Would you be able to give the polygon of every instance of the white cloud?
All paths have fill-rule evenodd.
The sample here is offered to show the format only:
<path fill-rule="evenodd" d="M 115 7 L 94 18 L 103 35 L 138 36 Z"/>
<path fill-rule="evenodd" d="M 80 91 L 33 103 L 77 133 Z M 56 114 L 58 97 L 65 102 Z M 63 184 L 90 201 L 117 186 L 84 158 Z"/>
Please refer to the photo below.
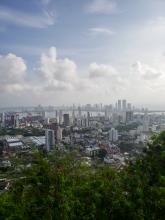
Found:
<path fill-rule="evenodd" d="M 111 0 L 92 0 L 91 2 L 90 0 L 90 4 L 89 2 L 86 7 L 86 11 L 90 13 L 112 13 L 116 11 L 117 7 L 117 5 L 115 1 Z"/>
<path fill-rule="evenodd" d="M 45 79 L 46 85 L 46 90 L 50 90 L 55 89 L 53 90 L 71 89 L 77 78 L 76 65 L 75 63 L 67 58 L 63 59 L 57 59 L 56 47 L 51 47 L 48 52 L 49 53 L 44 53 L 41 55 L 40 66 L 38 69 L 39 75 L 43 78 Z"/>
<path fill-rule="evenodd" d="M 156 80 L 162 76 L 164 74 L 163 71 L 159 70 L 149 66 L 150 65 L 144 64 L 143 64 L 139 61 L 138 61 L 132 65 L 132 69 L 135 73 L 139 75 L 139 77 L 140 77 L 145 80 Z"/>
<path fill-rule="evenodd" d="M 117 76 L 117 72 L 115 68 L 110 65 L 100 64 L 100 65 L 96 63 L 92 63 L 91 65 L 90 63 L 89 70 L 89 74 L 90 78 L 104 78 L 115 77 Z"/>
<path fill-rule="evenodd" d="M 86 92 L 87 91 L 98 90 L 104 91 L 107 87 L 111 90 L 115 90 L 119 85 L 121 88 L 121 82 L 122 80 L 119 75 L 117 71 L 113 66 L 109 65 L 93 63 L 92 62 L 89 66 L 88 72 L 83 76 L 78 73 L 76 64 L 71 60 L 67 58 L 63 59 L 58 59 L 56 49 L 57 48 L 51 47 L 47 53 L 43 53 L 41 57 L 39 69 L 38 67 L 37 71 L 39 76 L 44 80 L 44 84 L 42 84 L 43 88 L 47 91 L 67 91 L 65 90 L 72 91 L 82 91 Z"/>
<path fill-rule="evenodd" d="M 80 74 L 77 69 L 75 62 L 67 58 L 61 59 L 58 58 L 56 48 L 52 47 L 46 52 L 42 53 L 40 61 L 37 68 L 30 75 L 34 77 L 28 77 L 27 67 L 24 59 L 13 54 L 9 54 L 5 56 L 0 56 L 0 94 L 8 98 L 12 95 L 12 97 L 16 97 L 19 95 L 23 103 L 26 103 L 25 97 L 30 100 L 30 97 L 33 97 L 33 104 L 36 99 L 36 103 L 40 102 L 44 103 L 51 102 L 55 99 L 59 103 L 64 102 L 68 103 L 71 102 L 75 102 L 83 100 L 92 101 L 102 100 L 103 102 L 111 97 L 130 97 L 133 99 L 143 96 L 143 100 L 152 100 L 151 96 L 154 97 L 164 90 L 165 75 L 163 71 L 159 70 L 159 68 L 145 64 L 139 61 L 135 63 L 131 66 L 131 72 L 126 78 L 113 66 L 109 64 L 101 64 L 94 62 L 90 64 L 86 72 Z"/>
<path fill-rule="evenodd" d="M 26 80 L 26 73 L 27 67 L 24 60 L 22 58 L 10 53 L 11 54 L 9 54 L 5 56 L 0 56 L 0 91 L 3 92 L 14 92 L 26 90 L 28 86 L 25 82 Z"/>
<path fill-rule="evenodd" d="M 89 67 L 89 76 L 90 82 L 96 86 L 97 86 L 97 91 L 111 94 L 116 95 L 118 92 L 123 90 L 125 86 L 125 80 L 122 78 L 121 77 L 117 70 L 112 66 L 111 65 L 103 64 L 92 63 Z"/>
<path fill-rule="evenodd" d="M 120 78 L 118 73 L 115 68 L 110 65 L 91 63 L 87 72 L 85 75 L 80 75 L 77 70 L 75 62 L 67 58 L 63 59 L 59 59 L 57 56 L 56 47 L 51 47 L 47 52 L 42 54 L 41 57 L 38 68 L 33 71 L 33 78 L 27 80 L 28 76 L 27 71 L 27 67 L 22 57 L 18 57 L 14 54 L 9 54 L 5 56 L 0 56 L 0 78 L 1 92 L 18 92 L 27 91 L 31 93 L 36 93 L 41 94 L 45 92 L 61 91 L 65 93 L 68 91 L 74 91 L 80 92 L 84 91 L 84 95 L 88 91 L 103 91 L 108 88 L 111 90 L 115 90 L 115 87 L 120 86 Z"/>
<path fill-rule="evenodd" d="M 10 25 L 10 24 L 23 27 L 40 28 L 45 28 L 45 27 L 54 25 L 56 21 L 56 17 L 55 14 L 46 10 L 43 10 L 42 13 L 34 13 L 36 14 L 27 13 L 11 9 L 10 9 L 6 7 L 0 7 L 0 20 L 1 22 L 5 22 L 6 24 Z"/>
<path fill-rule="evenodd" d="M 3 84 L 3 83 L 5 84 L 11 82 L 9 83 L 14 83 L 19 81 L 20 82 L 24 79 L 26 70 L 27 69 L 26 65 L 24 61 L 21 57 L 17 57 L 17 56 L 13 54 L 9 54 L 5 56 L 0 56 L 0 83 Z"/>
<path fill-rule="evenodd" d="M 115 32 L 108 28 L 96 27 L 94 28 L 90 28 L 89 30 L 90 34 L 95 35 L 105 35 L 110 36 L 115 34 Z"/>
<path fill-rule="evenodd" d="M 56 48 L 52 47 L 51 47 L 48 52 L 48 54 L 43 53 L 41 57 L 41 65 L 40 70 L 43 76 L 48 79 L 51 80 L 56 79 L 54 80 L 63 81 L 68 81 L 75 80 L 76 76 L 76 64 L 72 61 L 67 58 L 63 59 L 57 59 L 56 50 Z"/>
<path fill-rule="evenodd" d="M 165 25 L 165 17 L 160 16 L 150 21 L 149 22 L 150 25 L 156 27 L 164 27 Z"/>

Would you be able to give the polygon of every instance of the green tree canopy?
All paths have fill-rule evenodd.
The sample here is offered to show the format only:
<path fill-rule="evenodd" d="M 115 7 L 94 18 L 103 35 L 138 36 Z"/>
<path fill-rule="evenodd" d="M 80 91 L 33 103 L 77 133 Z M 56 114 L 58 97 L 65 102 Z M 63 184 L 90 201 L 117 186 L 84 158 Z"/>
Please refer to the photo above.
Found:
<path fill-rule="evenodd" d="M 165 131 L 159 135 L 153 136 L 144 153 L 135 161 L 131 161 L 121 170 L 115 170 L 108 166 L 93 168 L 85 165 L 75 156 L 64 156 L 57 153 L 46 157 L 40 154 L 34 154 L 31 160 L 31 166 L 25 166 L 23 170 L 20 178 L 13 182 L 9 191 L 0 196 L 0 219 L 24 220 L 37 219 L 50 220 L 56 219 L 63 220 L 96 220 L 116 220 L 120 219 L 141 220 L 163 220 L 165 215 L 165 164 Z"/>

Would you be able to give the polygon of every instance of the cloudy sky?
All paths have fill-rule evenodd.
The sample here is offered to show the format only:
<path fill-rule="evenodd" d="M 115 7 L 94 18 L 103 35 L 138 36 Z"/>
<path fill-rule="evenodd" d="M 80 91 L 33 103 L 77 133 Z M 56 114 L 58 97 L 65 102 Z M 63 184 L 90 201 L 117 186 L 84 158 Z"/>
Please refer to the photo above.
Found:
<path fill-rule="evenodd" d="M 48 105 L 52 105 L 88 103 L 103 103 L 107 104 L 114 103 L 116 99 L 125 98 L 136 105 L 159 109 L 165 108 L 164 96 L 165 92 L 165 0 L 50 0 L 0 0 L 0 107 L 6 106 L 35 105 L 39 104 Z"/>

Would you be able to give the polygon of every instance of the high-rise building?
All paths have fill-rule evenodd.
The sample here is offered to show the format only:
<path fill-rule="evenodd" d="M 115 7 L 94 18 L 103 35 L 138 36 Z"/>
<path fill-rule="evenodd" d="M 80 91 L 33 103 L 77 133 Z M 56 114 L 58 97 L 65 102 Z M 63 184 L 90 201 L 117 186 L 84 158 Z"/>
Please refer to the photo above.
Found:
<path fill-rule="evenodd" d="M 43 111 L 41 112 L 41 116 L 44 120 L 45 119 L 46 113 L 47 112 Z"/>
<path fill-rule="evenodd" d="M 119 110 L 118 109 L 118 102 L 116 102 L 115 105 L 115 111 Z"/>
<path fill-rule="evenodd" d="M 148 132 L 149 130 L 149 118 L 148 111 L 145 111 L 145 113 L 143 119 L 143 130 L 144 132 Z"/>
<path fill-rule="evenodd" d="M 126 111 L 127 107 L 126 100 L 122 100 L 122 110 L 125 111 Z"/>
<path fill-rule="evenodd" d="M 121 100 L 118 100 L 118 105 L 117 103 L 118 111 L 121 111 L 121 106 L 122 108 L 121 104 Z"/>
<path fill-rule="evenodd" d="M 5 112 L 1 113 L 1 119 L 0 120 L 1 124 L 1 128 L 5 128 L 6 126 L 6 122 L 5 124 L 6 120 L 5 113 L 3 113 Z"/>
<path fill-rule="evenodd" d="M 109 113 L 108 108 L 105 108 L 105 119 L 108 119 L 109 115 Z"/>
<path fill-rule="evenodd" d="M 69 114 L 64 114 L 63 117 L 63 122 L 64 126 L 69 126 L 70 124 Z"/>
<path fill-rule="evenodd" d="M 111 128 L 110 132 L 109 133 L 109 138 L 111 142 L 115 142 L 118 141 L 118 132 L 115 128 Z"/>
<path fill-rule="evenodd" d="M 133 121 L 133 111 L 126 111 L 126 123 L 128 123 L 132 121 Z"/>
<path fill-rule="evenodd" d="M 81 118 L 81 108 L 82 107 L 78 106 L 78 117 Z"/>
<path fill-rule="evenodd" d="M 72 125 L 75 125 L 75 120 L 76 120 L 74 108 L 72 111 Z"/>
<path fill-rule="evenodd" d="M 13 128 L 19 128 L 19 115 L 15 113 L 14 113 L 10 115 L 9 126 Z"/>
<path fill-rule="evenodd" d="M 12 128 L 15 128 L 15 114 L 12 114 L 11 116 L 10 125 Z"/>
<path fill-rule="evenodd" d="M 109 110 L 111 113 L 113 109 L 113 105 L 111 103 L 109 106 Z"/>
<path fill-rule="evenodd" d="M 56 132 L 56 138 L 57 142 L 60 142 L 61 141 L 63 136 L 62 135 L 62 128 L 59 126 L 58 125 Z"/>
<path fill-rule="evenodd" d="M 132 109 L 131 104 L 132 103 L 128 103 L 127 106 L 127 110 L 131 110 Z"/>
<path fill-rule="evenodd" d="M 58 112 L 59 111 L 55 110 L 55 114 L 56 120 L 58 117 Z"/>
<path fill-rule="evenodd" d="M 14 126 L 15 128 L 19 128 L 19 115 L 17 114 L 15 115 Z"/>
<path fill-rule="evenodd" d="M 54 145 L 55 145 L 55 141 L 54 130 L 48 129 L 46 129 L 45 132 L 45 141 L 46 149 L 49 153 L 50 149 L 51 151 Z"/>
<path fill-rule="evenodd" d="M 59 123 L 61 126 L 62 122 L 62 116 L 63 118 L 62 110 L 59 110 Z"/>
<path fill-rule="evenodd" d="M 86 127 L 89 127 L 90 125 L 90 112 L 87 113 L 87 114 Z"/>

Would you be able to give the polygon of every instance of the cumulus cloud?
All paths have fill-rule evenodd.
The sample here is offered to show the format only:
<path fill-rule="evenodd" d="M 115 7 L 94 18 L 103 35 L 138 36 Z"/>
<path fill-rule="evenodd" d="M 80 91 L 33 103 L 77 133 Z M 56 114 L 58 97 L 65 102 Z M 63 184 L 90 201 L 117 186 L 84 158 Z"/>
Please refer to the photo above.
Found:
<path fill-rule="evenodd" d="M 91 63 L 89 67 L 89 77 L 92 78 L 104 78 L 117 77 L 117 73 L 116 69 L 112 66 L 111 65 L 99 64 L 95 63 Z"/>
<path fill-rule="evenodd" d="M 3 83 L 5 84 L 10 82 L 14 83 L 18 81 L 22 81 L 24 79 L 26 70 L 27 69 L 26 65 L 24 61 L 21 57 L 17 57 L 15 54 L 11 54 L 11 53 L 5 56 L 0 56 L 0 83 L 3 84 Z"/>
<path fill-rule="evenodd" d="M 14 54 L 9 54 L 5 56 L 0 56 L 0 92 L 5 94 L 9 93 L 13 95 L 16 94 L 24 94 L 25 96 L 29 95 L 34 98 L 48 97 L 57 93 L 59 92 L 65 96 L 66 101 L 71 93 L 75 100 L 78 96 L 82 98 L 92 96 L 101 97 L 101 94 L 104 98 L 105 93 L 112 94 L 123 87 L 124 83 L 117 70 L 113 66 L 104 64 L 92 63 L 89 66 L 88 70 L 83 74 L 78 72 L 75 62 L 67 58 L 61 59 L 58 58 L 56 48 L 52 47 L 46 52 L 42 53 L 37 69 L 36 67 L 33 72 L 32 70 L 31 78 L 27 76 L 29 75 L 26 64 L 23 58 L 19 57 Z"/>
<path fill-rule="evenodd" d="M 0 91 L 3 92 L 8 92 L 12 93 L 13 92 L 22 91 L 28 88 L 29 87 L 26 83 L 26 75 L 27 67 L 25 61 L 24 62 L 23 58 L 19 57 L 14 54 L 11 53 L 5 56 L 0 55 Z"/>
<path fill-rule="evenodd" d="M 131 65 L 131 69 L 130 74 L 128 77 L 127 95 L 129 91 L 130 92 L 130 96 L 134 97 L 140 103 L 156 103 L 159 99 L 159 103 L 161 99 L 161 94 L 163 94 L 165 90 L 164 89 L 165 76 L 164 72 L 157 67 L 157 65 L 152 64 L 154 65 L 145 64 L 142 62 L 138 61 Z"/>
<path fill-rule="evenodd" d="M 150 65 L 143 64 L 139 61 L 138 61 L 132 65 L 132 69 L 135 73 L 139 75 L 139 77 L 140 77 L 145 80 L 155 80 L 159 78 L 163 75 L 163 71 L 155 69 L 155 68 L 148 66 Z"/>
<path fill-rule="evenodd" d="M 47 53 L 43 53 L 41 56 L 40 62 L 40 66 L 38 69 L 39 76 L 46 80 L 46 89 L 48 90 L 57 89 L 61 90 L 64 89 L 68 89 L 73 87 L 73 85 L 77 79 L 77 73 L 76 68 L 77 70 L 76 64 L 71 60 L 67 58 L 63 59 L 57 59 L 57 54 L 56 49 L 55 47 L 51 47 Z"/>
<path fill-rule="evenodd" d="M 104 90 L 104 87 L 108 87 L 113 90 L 117 86 L 121 85 L 120 81 L 122 81 L 117 71 L 113 66 L 109 65 L 93 63 L 90 64 L 87 73 L 81 76 L 80 75 L 77 70 L 77 66 L 76 66 L 75 62 L 67 58 L 63 59 L 57 58 L 57 52 L 55 47 L 51 47 L 47 53 L 42 54 L 40 62 L 40 66 L 37 70 L 40 77 L 44 79 L 44 87 L 46 91 L 59 91 L 57 90 L 63 91 L 67 90 L 80 91 L 85 90 L 83 91 L 90 90 Z"/>
<path fill-rule="evenodd" d="M 111 13 L 116 11 L 117 5 L 115 1 L 109 0 L 92 0 L 91 2 L 90 0 L 90 4 L 89 2 L 86 7 L 86 11 L 90 13 Z"/>

